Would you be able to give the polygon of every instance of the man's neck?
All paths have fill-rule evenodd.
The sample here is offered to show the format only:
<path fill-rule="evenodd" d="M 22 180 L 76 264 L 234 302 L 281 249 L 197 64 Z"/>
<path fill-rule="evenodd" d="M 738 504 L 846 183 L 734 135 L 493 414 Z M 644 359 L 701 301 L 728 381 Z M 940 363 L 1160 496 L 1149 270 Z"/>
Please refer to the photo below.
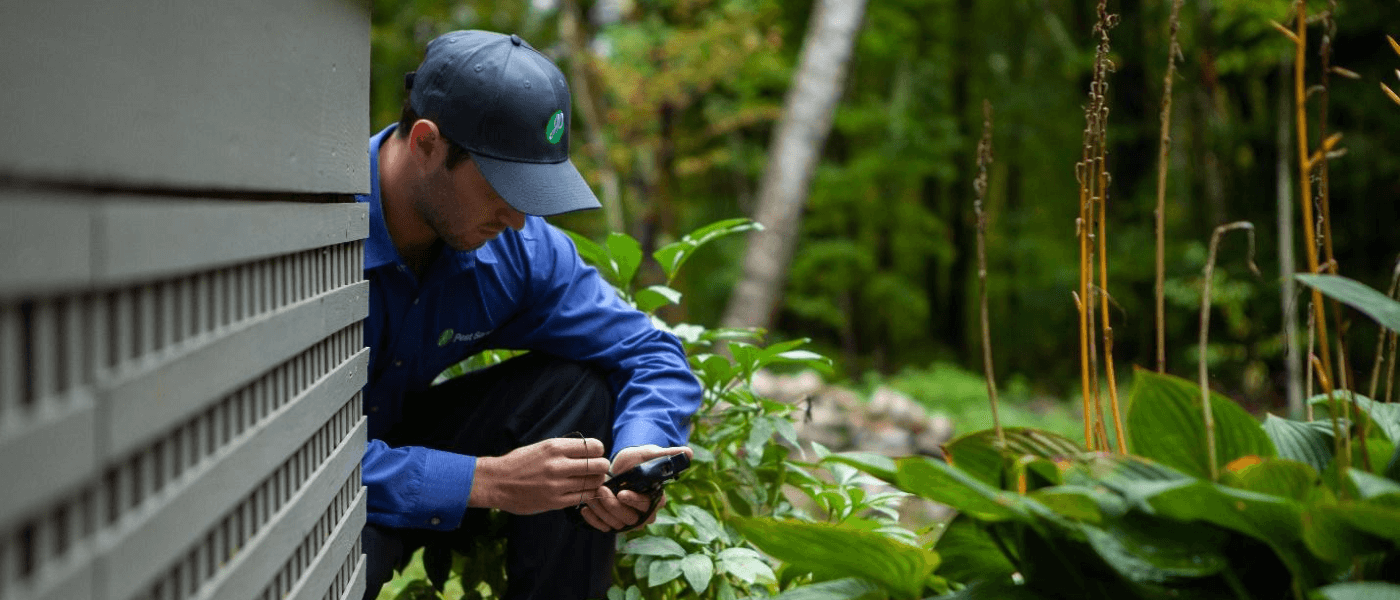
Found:
<path fill-rule="evenodd" d="M 398 253 L 407 265 L 420 275 L 440 248 L 440 239 L 414 209 L 413 166 L 408 155 L 407 140 L 392 132 L 381 144 L 378 159 L 381 209 L 389 235 Z"/>

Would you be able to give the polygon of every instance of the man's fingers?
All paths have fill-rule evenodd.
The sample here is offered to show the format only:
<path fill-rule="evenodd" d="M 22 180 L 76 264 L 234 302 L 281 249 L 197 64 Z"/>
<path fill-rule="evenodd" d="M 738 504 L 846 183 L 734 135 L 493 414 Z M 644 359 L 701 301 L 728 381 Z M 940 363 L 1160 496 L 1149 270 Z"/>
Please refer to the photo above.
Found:
<path fill-rule="evenodd" d="M 632 508 L 640 514 L 646 512 L 650 507 L 651 501 L 649 497 L 630 490 L 624 490 L 617 495 L 618 500 L 623 504 Z"/>
<path fill-rule="evenodd" d="M 564 456 L 571 458 L 596 458 L 604 456 L 604 445 L 600 440 L 593 438 L 556 438 L 554 442 L 557 448 L 562 450 Z"/>

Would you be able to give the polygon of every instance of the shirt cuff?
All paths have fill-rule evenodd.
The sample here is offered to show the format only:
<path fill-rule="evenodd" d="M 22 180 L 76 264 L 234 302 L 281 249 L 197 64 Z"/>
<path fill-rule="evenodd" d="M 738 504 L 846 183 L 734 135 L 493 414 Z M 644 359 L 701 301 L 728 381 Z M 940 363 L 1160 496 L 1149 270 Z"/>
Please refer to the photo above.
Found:
<path fill-rule="evenodd" d="M 468 501 L 473 483 L 476 457 L 425 448 L 424 479 L 421 483 L 417 514 L 422 521 L 413 526 L 428 529 L 446 531 L 455 529 L 460 526 Z"/>
<path fill-rule="evenodd" d="M 634 421 L 623 424 L 614 434 L 614 442 L 610 458 L 615 458 L 618 452 L 626 448 L 652 444 L 662 447 L 680 446 L 685 445 L 684 441 L 671 440 L 661 428 L 645 421 Z"/>

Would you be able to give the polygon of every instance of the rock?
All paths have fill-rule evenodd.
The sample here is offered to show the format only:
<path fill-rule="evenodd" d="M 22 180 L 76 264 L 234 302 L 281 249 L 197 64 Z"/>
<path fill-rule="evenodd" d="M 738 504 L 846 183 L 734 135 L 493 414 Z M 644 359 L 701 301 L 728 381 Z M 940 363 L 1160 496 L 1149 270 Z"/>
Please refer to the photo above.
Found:
<path fill-rule="evenodd" d="M 953 438 L 955 431 L 954 425 L 949 417 L 940 414 L 929 417 L 926 421 L 921 431 L 915 434 L 913 444 L 914 450 L 920 454 L 939 457 L 943 456 L 941 446 Z"/>
<path fill-rule="evenodd" d="M 855 450 L 874 453 L 892 457 L 908 456 L 914 452 L 910 432 L 906 429 L 887 421 L 868 422 L 865 427 L 853 430 L 853 434 Z"/>
<path fill-rule="evenodd" d="M 871 416 L 888 420 L 898 426 L 916 433 L 922 431 L 928 418 L 927 411 L 912 398 L 907 395 L 888 387 L 881 386 L 872 394 L 868 409 Z"/>

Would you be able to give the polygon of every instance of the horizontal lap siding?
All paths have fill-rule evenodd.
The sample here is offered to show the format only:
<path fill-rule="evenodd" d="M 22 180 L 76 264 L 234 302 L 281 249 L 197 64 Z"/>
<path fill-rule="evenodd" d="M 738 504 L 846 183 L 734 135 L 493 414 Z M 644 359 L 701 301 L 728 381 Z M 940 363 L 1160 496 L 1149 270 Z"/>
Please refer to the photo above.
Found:
<path fill-rule="evenodd" d="M 16 4 L 0 22 L 0 81 L 21 82 L 0 95 L 0 112 L 13 116 L 0 160 L 0 456 L 0 600 L 90 600 L 257 598 L 357 598 L 364 589 L 359 533 L 366 515 L 358 463 L 366 442 L 360 395 L 368 367 L 361 322 L 367 313 L 368 293 L 361 271 L 368 212 L 349 195 L 367 191 L 368 1 L 199 0 L 190 2 L 51 0 Z"/>

